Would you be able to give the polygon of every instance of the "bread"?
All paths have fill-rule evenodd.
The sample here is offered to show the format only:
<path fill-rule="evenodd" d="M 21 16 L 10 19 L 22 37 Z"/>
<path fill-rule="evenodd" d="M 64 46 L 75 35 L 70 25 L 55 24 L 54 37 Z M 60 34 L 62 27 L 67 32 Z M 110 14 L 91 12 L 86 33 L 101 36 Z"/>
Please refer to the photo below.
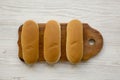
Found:
<path fill-rule="evenodd" d="M 66 46 L 66 54 L 68 61 L 74 64 L 80 62 L 81 58 L 82 60 L 83 52 L 83 27 L 82 23 L 78 20 L 74 20 L 70 21 L 67 25 L 67 31 Z"/>
<path fill-rule="evenodd" d="M 83 58 L 81 54 L 80 56 L 82 57 L 82 61 L 85 61 L 91 58 L 99 53 L 103 46 L 103 38 L 100 32 L 90 26 L 86 23 L 83 23 L 83 27 L 84 45 L 83 43 L 84 47 L 84 50 L 83 53 L 84 51 Z M 69 58 L 69 62 L 70 61 L 74 63 L 75 63 L 75 61 L 74 62 L 73 61 L 70 57 L 70 50 L 68 54 L 68 51 L 67 51 L 67 58 L 66 55 L 66 49 L 68 50 L 71 49 L 69 47 L 69 46 L 66 48 L 66 42 L 66 38 L 68 38 L 67 36 L 70 36 L 70 33 L 69 34 L 69 35 L 66 34 L 68 33 L 66 32 L 71 32 L 68 27 L 68 30 L 66 30 L 68 25 L 69 27 L 73 28 L 71 27 L 71 23 L 74 25 L 76 25 L 76 21 L 72 20 L 74 21 L 72 21 L 68 23 L 60 23 L 61 27 L 60 25 L 61 29 L 61 54 L 60 61 L 65 62 L 63 61 L 68 61 Z M 24 29 L 22 24 L 19 28 L 18 33 L 18 48 L 19 46 L 18 51 L 19 49 L 18 54 L 18 55 L 20 59 L 21 60 L 27 62 L 29 61 L 30 64 L 29 58 L 28 61 L 25 56 L 26 55 L 26 51 L 24 50 L 24 53 L 23 51 L 23 49 L 26 49 L 26 48 L 21 47 L 24 46 L 23 43 L 23 41 L 21 43 L 21 37 L 22 37 L 23 40 L 23 37 L 21 35 L 21 33 L 24 32 L 24 33 L 25 36 L 25 33 L 28 33 L 29 32 L 27 30 L 25 30 Z M 43 50 L 44 46 L 43 43 L 44 45 L 44 31 L 46 23 L 38 23 L 39 29 L 39 60 L 41 61 L 45 61 L 44 56 Z M 89 39 L 90 41 L 91 39 L 95 40 L 95 44 L 94 45 L 90 45 L 89 43 Z M 77 30 L 75 31 L 80 30 L 81 32 L 79 36 L 80 39 L 80 36 L 82 41 L 82 38 L 82 26 L 81 29 L 75 29 Z M 36 23 L 32 21 L 28 21 L 28 23 L 30 23 L 31 26 L 31 22 L 35 24 L 36 27 L 37 24 Z M 79 24 L 80 26 L 81 22 L 80 24 L 78 20 L 77 19 L 77 25 Z M 73 53 L 73 59 L 75 60 L 75 59 L 74 56 L 76 56 L 76 53 L 75 55 Z M 79 50 L 83 51 L 82 50 L 82 47 L 80 48 L 79 46 Z M 27 22 L 26 22 L 25 24 L 24 22 L 24 28 L 27 23 Z M 31 35 L 28 34 L 27 35 L 29 35 L 24 38 L 29 38 L 27 37 Z M 32 58 L 34 57 L 30 55 L 30 58 Z M 78 63 L 79 61 L 79 55 L 78 57 Z M 55 37 L 51 36 L 49 36 L 53 38 Z M 22 32 L 22 27 L 23 29 L 24 31 L 23 31 Z M 23 60 L 23 55 L 24 54 L 24 58 Z M 72 48 L 71 50 L 73 51 Z M 77 49 L 76 52 L 77 54 Z M 75 24 L 74 24 L 72 23 L 75 23 Z M 71 39 L 67 39 L 69 40 Z M 80 45 L 82 46 L 82 44 Z M 29 50 L 28 48 L 27 50 Z M 27 55 L 29 55 L 28 53 Z M 52 58 L 54 58 L 53 56 Z M 29 25 L 28 26 L 29 28 Z M 36 34 L 35 35 L 36 37 Z"/>
<path fill-rule="evenodd" d="M 24 24 L 23 24 L 21 36 L 21 40 L 22 48 L 23 58 L 25 62 L 26 63 L 30 64 L 34 63 L 38 60 L 39 56 L 39 33 L 38 24 L 37 24 L 33 21 L 31 20 L 26 21 Z"/>
<path fill-rule="evenodd" d="M 53 20 L 51 20 L 47 22 L 45 27 L 44 36 L 44 58 L 47 63 L 51 64 L 55 63 L 60 59 L 61 53 L 61 44 L 60 46 L 61 42 L 61 38 L 60 35 L 61 37 L 60 24 L 59 23 Z"/>

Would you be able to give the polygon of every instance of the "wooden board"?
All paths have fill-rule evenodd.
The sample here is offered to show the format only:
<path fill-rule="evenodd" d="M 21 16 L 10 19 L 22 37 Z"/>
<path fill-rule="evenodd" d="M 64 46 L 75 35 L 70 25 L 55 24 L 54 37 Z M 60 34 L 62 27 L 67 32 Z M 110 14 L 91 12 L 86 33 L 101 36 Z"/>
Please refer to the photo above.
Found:
<path fill-rule="evenodd" d="M 120 28 L 120 0 L 57 0 L 53 1 L 49 0 L 1 0 L 0 3 L 0 80 L 120 80 Z M 68 61 L 66 62 L 59 62 L 53 65 L 54 66 L 48 65 L 45 61 L 36 63 L 32 66 L 27 65 L 23 62 L 19 60 L 18 55 L 18 47 L 16 43 L 18 39 L 18 29 L 20 25 L 24 23 L 27 19 L 32 19 L 37 22 L 46 22 L 49 20 L 53 19 L 59 22 L 68 22 L 73 19 L 78 19 L 82 21 L 80 22 L 85 22 L 89 23 L 90 26 L 100 31 L 104 39 L 104 42 L 103 49 L 94 57 L 85 62 L 78 63 L 77 65 L 71 65 Z"/>
<path fill-rule="evenodd" d="M 103 44 L 103 38 L 99 31 L 96 30 L 92 28 L 86 23 L 84 23 L 83 26 L 83 34 L 84 38 L 83 36 L 84 40 L 83 39 L 84 43 L 84 48 L 83 52 L 84 52 L 83 56 L 82 61 L 85 61 L 89 59 L 99 53 L 99 52 L 102 48 Z M 61 25 L 61 56 L 60 61 L 67 61 L 66 54 L 66 31 L 67 23 L 63 23 L 59 24 Z M 43 52 L 43 45 L 44 47 L 43 42 L 45 40 L 43 40 L 45 25 L 45 23 L 40 23 L 38 24 L 39 26 L 39 42 L 40 40 L 39 45 L 39 54 L 40 56 L 39 61 L 44 61 Z M 19 28 L 18 33 L 19 34 L 18 37 L 19 35 L 18 40 L 18 44 L 19 50 L 18 55 L 21 60 L 24 61 L 23 57 L 22 56 L 22 51 L 21 42 L 21 38 L 22 24 Z"/>

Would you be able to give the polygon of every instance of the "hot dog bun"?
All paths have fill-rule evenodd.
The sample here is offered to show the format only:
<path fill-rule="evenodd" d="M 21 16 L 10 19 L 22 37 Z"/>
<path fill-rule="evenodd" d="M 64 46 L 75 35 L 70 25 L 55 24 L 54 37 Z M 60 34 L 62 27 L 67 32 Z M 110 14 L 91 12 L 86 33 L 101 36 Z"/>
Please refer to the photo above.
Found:
<path fill-rule="evenodd" d="M 30 64 L 34 63 L 38 60 L 39 54 L 39 33 L 38 24 L 31 20 L 26 21 L 24 24 L 23 24 L 21 36 L 21 40 L 22 48 L 23 58 L 25 62 L 26 63 Z"/>
<path fill-rule="evenodd" d="M 70 21 L 67 25 L 67 31 L 66 46 L 66 54 L 68 61 L 74 64 L 79 62 L 82 58 L 83 54 L 83 27 L 82 23 L 78 20 L 74 20 Z"/>
<path fill-rule="evenodd" d="M 44 36 L 44 58 L 46 61 L 46 62 L 51 64 L 55 63 L 60 59 L 61 53 L 61 44 L 60 46 L 61 42 L 60 44 L 61 40 L 61 39 L 60 35 L 61 37 L 60 24 L 59 23 L 53 20 L 51 20 L 47 22 L 45 27 Z"/>

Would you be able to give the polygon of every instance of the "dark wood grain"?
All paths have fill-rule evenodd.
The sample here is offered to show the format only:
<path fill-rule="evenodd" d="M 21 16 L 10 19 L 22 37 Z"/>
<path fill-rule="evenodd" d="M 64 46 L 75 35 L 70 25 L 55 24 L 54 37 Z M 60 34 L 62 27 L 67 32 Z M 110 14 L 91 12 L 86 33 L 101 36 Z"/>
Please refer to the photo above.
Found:
<path fill-rule="evenodd" d="M 84 45 L 83 43 L 84 47 L 83 52 L 84 52 L 83 56 L 82 61 L 85 61 L 98 54 L 101 49 L 102 49 L 103 43 L 103 38 L 99 31 L 96 30 L 90 27 L 87 23 L 83 23 L 83 37 Z M 66 54 L 66 33 L 67 23 L 63 23 L 59 24 L 61 25 L 61 56 L 60 61 L 67 61 Z M 37 24 L 39 25 L 39 56 L 40 54 L 39 59 L 39 61 L 44 61 L 43 52 L 44 54 L 43 49 L 44 44 L 43 40 L 44 41 L 43 39 L 44 35 L 45 23 L 41 23 Z M 21 42 L 21 38 L 22 24 L 19 28 L 18 33 L 18 37 L 19 35 L 18 40 L 18 44 L 19 50 L 18 55 L 21 60 L 24 61 L 24 59 L 22 57 L 22 51 Z M 89 39 L 90 41 L 91 39 L 95 41 L 94 45 L 90 45 L 89 43 Z"/>

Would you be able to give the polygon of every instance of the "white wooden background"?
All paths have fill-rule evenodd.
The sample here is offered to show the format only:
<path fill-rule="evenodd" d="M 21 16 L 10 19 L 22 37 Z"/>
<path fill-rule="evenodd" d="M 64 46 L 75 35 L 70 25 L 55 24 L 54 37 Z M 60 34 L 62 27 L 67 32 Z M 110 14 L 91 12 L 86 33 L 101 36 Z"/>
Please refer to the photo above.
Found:
<path fill-rule="evenodd" d="M 120 80 L 120 0 L 0 0 L 0 80 Z M 59 22 L 67 22 L 75 18 L 88 23 L 96 29 L 100 31 L 102 34 L 104 38 L 104 46 L 102 50 L 99 55 L 96 56 L 88 61 L 84 63 L 83 62 L 76 65 L 72 65 L 67 62 L 65 63 L 60 63 L 60 62 L 52 66 L 51 66 L 44 62 L 42 63 L 37 63 L 32 66 L 29 66 L 21 62 L 18 58 L 18 48 L 17 44 L 18 36 L 18 27 L 25 21 L 29 19 L 33 19 L 37 22 L 46 22 L 51 19 L 57 20 Z"/>

